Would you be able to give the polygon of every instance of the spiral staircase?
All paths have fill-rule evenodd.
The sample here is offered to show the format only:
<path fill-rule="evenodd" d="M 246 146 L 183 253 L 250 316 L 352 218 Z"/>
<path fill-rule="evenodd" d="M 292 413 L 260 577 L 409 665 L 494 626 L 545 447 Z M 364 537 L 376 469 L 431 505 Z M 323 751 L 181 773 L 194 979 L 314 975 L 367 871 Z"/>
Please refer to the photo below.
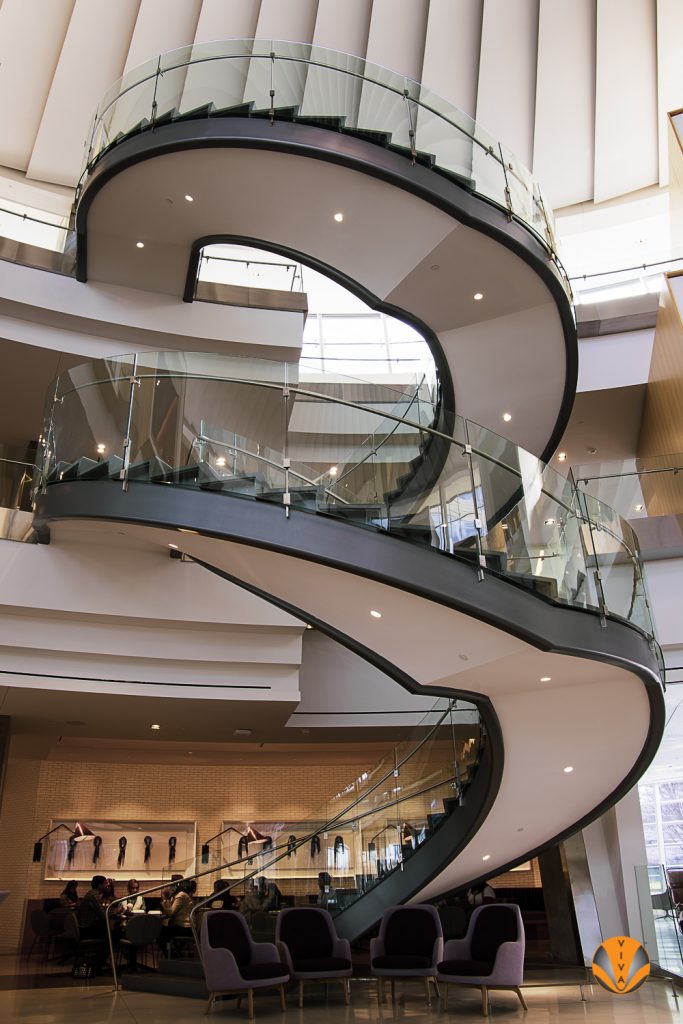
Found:
<path fill-rule="evenodd" d="M 636 540 L 627 524 L 547 467 L 569 415 L 576 384 L 577 346 L 568 285 L 556 254 L 552 226 L 537 186 L 503 146 L 418 84 L 345 55 L 287 43 L 235 41 L 171 54 L 129 74 L 102 102 L 94 121 L 74 218 L 79 281 L 162 291 L 194 302 L 201 249 L 218 240 L 245 242 L 289 254 L 343 282 L 373 306 L 418 326 L 430 346 L 440 382 L 428 415 L 417 419 L 409 404 L 387 414 L 387 402 L 344 402 L 320 379 L 314 385 L 294 366 L 148 352 L 89 365 L 61 378 L 47 409 L 34 525 L 46 543 L 53 523 L 76 534 L 83 521 L 162 551 L 170 549 L 307 621 L 366 659 L 412 692 L 470 701 L 478 707 L 487 744 L 471 787 L 401 868 L 368 889 L 338 915 L 339 932 L 354 938 L 375 924 L 388 904 L 432 898 L 514 866 L 596 818 L 634 784 L 653 756 L 663 729 L 663 701 L 657 648 L 643 586 Z M 300 459 L 291 432 L 293 410 L 311 397 L 354 418 L 374 438 L 366 453 L 348 452 L 338 482 Z M 477 424 L 499 422 L 501 408 L 515 404 L 511 440 Z M 259 416 L 285 425 L 274 434 L 259 426 Z M 397 429 L 411 441 L 397 453 L 391 440 Z M 485 292 L 487 310 L 472 305 L 473 291 Z M 345 209 L 343 226 L 331 223 L 335 208 Z"/>

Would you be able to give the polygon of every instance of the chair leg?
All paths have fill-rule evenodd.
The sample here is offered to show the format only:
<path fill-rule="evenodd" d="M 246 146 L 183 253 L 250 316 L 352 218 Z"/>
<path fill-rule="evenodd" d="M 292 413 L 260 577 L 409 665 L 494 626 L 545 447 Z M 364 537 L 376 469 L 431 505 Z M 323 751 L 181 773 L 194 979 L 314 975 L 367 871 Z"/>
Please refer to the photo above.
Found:
<path fill-rule="evenodd" d="M 279 985 L 280 1003 L 280 1007 L 282 1011 L 286 1011 L 286 1003 L 285 996 L 284 985 Z"/>
<path fill-rule="evenodd" d="M 431 1007 L 431 998 L 430 981 L 429 977 L 425 977 L 424 980 L 427 1001 L 427 1005 Z"/>
<path fill-rule="evenodd" d="M 251 1022 L 255 1019 L 254 1014 L 254 997 L 253 989 L 249 988 L 247 991 L 248 1018 Z"/>
<path fill-rule="evenodd" d="M 237 996 L 236 1008 L 240 1010 L 242 1003 L 242 996 L 241 994 Z"/>
<path fill-rule="evenodd" d="M 215 993 L 210 993 L 207 1005 L 205 1011 L 205 1015 L 208 1015 L 212 1010 L 215 999 Z"/>
<path fill-rule="evenodd" d="M 345 1005 L 350 1005 L 350 982 L 348 978 L 344 978 L 346 979 L 342 979 L 342 983 L 344 994 L 344 999 Z"/>
<path fill-rule="evenodd" d="M 488 1016 L 490 1008 L 489 1005 L 489 999 L 488 990 L 486 986 L 481 986 L 482 1000 L 482 1016 Z"/>
<path fill-rule="evenodd" d="M 396 999 L 395 979 L 391 978 L 391 999 L 392 1007 L 395 1003 Z"/>
<path fill-rule="evenodd" d="M 523 1008 L 526 1012 L 528 1010 L 528 1006 L 521 990 L 517 985 L 515 991 Z"/>
<path fill-rule="evenodd" d="M 449 986 L 445 983 L 443 983 L 443 1007 L 444 1011 L 448 1010 Z"/>
<path fill-rule="evenodd" d="M 304 981 L 299 979 L 298 988 L 298 1002 L 299 1008 L 303 1008 L 304 1004 Z"/>

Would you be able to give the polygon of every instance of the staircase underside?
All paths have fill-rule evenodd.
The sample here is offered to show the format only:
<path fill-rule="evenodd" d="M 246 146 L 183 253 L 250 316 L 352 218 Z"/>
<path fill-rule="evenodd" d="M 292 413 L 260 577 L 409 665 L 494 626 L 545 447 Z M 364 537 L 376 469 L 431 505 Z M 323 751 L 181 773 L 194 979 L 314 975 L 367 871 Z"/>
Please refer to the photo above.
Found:
<path fill-rule="evenodd" d="M 447 408 L 498 430 L 503 410 L 513 413 L 505 431 L 515 443 L 542 456 L 549 456 L 560 439 L 571 409 L 577 374 L 577 343 L 571 309 L 556 270 L 538 239 L 501 209 L 434 170 L 376 142 L 303 123 L 240 117 L 203 118 L 176 122 L 126 138 L 100 158 L 86 182 L 77 210 L 78 278 L 192 298 L 200 247 L 214 242 L 233 241 L 279 251 L 323 271 L 361 296 L 370 305 L 411 322 L 427 337 L 440 373 Z M 336 210 L 344 211 L 343 224 L 333 221 Z"/>
<path fill-rule="evenodd" d="M 412 691 L 464 697 L 488 708 L 499 727 L 500 785 L 484 820 L 463 850 L 415 894 L 421 899 L 499 872 L 523 860 L 599 815 L 631 787 L 656 751 L 663 725 L 663 701 L 647 639 L 621 622 L 610 621 L 602 628 L 598 615 L 561 607 L 491 576 L 479 584 L 473 567 L 399 539 L 294 509 L 287 520 L 283 509 L 254 501 L 133 483 L 125 494 L 115 482 L 53 484 L 39 501 L 38 521 L 44 528 L 54 521 L 60 536 L 76 537 L 88 519 L 88 529 L 115 530 L 165 553 L 171 541 L 207 568 L 312 623 L 384 671 Z M 382 611 L 381 621 L 369 616 L 371 608 Z"/>

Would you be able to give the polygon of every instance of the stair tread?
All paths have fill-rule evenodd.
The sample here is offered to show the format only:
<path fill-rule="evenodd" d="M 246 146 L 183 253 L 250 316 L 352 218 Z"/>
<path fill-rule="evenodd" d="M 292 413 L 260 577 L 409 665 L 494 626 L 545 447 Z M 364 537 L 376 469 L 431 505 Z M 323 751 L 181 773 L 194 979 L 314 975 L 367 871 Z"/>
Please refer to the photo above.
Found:
<path fill-rule="evenodd" d="M 357 138 L 377 143 L 383 146 L 389 146 L 391 139 L 391 133 L 383 132 L 378 130 L 358 128 L 345 127 L 342 129 L 342 133 L 350 135 Z"/>
<path fill-rule="evenodd" d="M 299 108 L 298 106 L 276 107 L 271 112 L 271 108 L 260 108 L 252 110 L 251 116 L 257 118 L 270 118 L 271 116 L 276 120 L 289 120 L 293 121 L 297 119 Z"/>

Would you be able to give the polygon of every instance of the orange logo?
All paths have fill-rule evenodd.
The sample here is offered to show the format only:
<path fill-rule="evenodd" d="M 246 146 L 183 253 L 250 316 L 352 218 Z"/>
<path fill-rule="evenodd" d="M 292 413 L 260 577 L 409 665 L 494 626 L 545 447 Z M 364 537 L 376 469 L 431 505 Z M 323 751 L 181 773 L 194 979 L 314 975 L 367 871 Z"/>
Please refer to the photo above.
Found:
<path fill-rule="evenodd" d="M 624 994 L 635 991 L 644 983 L 650 972 L 650 963 L 649 958 L 641 943 L 627 936 L 617 936 L 606 940 L 596 949 L 592 963 L 592 968 L 595 979 L 607 990 L 616 994 Z"/>

